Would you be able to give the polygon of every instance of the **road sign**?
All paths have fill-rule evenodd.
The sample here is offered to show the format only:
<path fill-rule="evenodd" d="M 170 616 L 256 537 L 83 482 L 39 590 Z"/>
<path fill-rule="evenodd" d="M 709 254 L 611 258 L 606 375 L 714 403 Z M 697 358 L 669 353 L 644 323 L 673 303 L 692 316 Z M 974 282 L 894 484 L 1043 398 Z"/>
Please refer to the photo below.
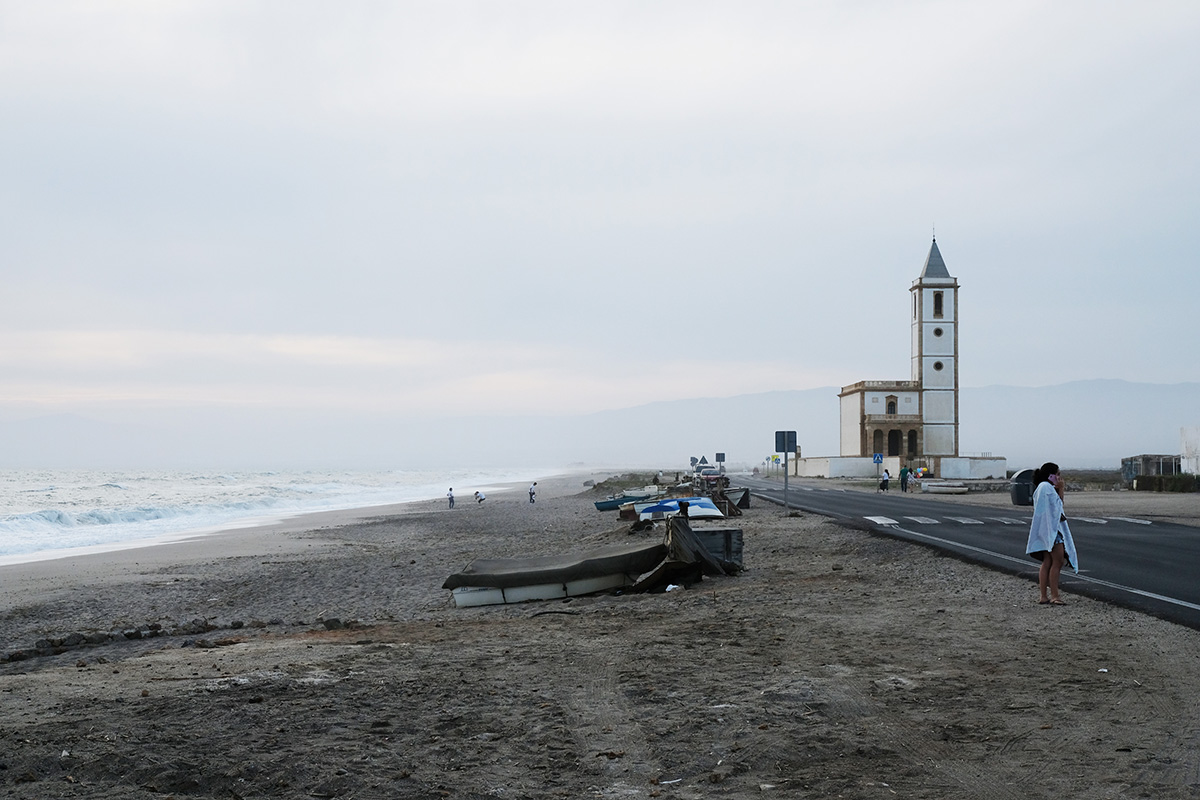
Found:
<path fill-rule="evenodd" d="M 877 464 L 881 464 L 883 461 L 883 455 L 880 453 L 875 453 L 873 456 L 873 463 Z"/>
<path fill-rule="evenodd" d="M 715 461 L 719 463 L 723 463 L 726 459 L 725 457 L 725 453 L 721 452 L 715 453 Z"/>
<path fill-rule="evenodd" d="M 775 452 L 782 453 L 795 453 L 796 449 L 797 438 L 796 431 L 775 431 Z"/>

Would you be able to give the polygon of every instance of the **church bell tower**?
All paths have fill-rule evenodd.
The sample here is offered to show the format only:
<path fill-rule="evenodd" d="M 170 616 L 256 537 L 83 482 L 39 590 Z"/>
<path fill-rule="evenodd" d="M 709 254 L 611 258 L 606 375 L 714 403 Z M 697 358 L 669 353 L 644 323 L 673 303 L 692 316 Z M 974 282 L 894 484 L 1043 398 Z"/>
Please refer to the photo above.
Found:
<path fill-rule="evenodd" d="M 912 380 L 919 385 L 922 435 L 921 453 L 932 460 L 959 455 L 959 430 L 958 319 L 958 281 L 950 275 L 934 238 L 921 275 L 911 285 L 912 324 L 911 369 Z"/>

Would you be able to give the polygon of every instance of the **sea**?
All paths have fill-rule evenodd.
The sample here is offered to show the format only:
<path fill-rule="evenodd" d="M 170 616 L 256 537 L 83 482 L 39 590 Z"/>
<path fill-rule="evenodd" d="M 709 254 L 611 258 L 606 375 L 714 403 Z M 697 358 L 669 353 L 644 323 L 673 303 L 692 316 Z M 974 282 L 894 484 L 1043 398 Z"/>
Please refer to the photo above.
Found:
<path fill-rule="evenodd" d="M 0 565 L 28 562 L 82 553 L 115 550 L 180 539 L 202 533 L 254 526 L 308 513 L 406 503 L 444 497 L 451 486 L 457 498 L 465 501 L 477 490 L 493 494 L 502 484 L 532 480 L 556 471 L 315 471 L 229 472 L 68 470 L 0 470 Z"/>

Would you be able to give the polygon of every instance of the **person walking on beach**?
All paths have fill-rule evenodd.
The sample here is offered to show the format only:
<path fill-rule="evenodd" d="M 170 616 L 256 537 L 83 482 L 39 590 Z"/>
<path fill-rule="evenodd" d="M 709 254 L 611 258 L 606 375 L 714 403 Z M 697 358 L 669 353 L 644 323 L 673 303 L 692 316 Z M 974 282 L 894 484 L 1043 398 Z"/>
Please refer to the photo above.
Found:
<path fill-rule="evenodd" d="M 1059 592 L 1059 577 L 1064 561 L 1077 573 L 1079 569 L 1076 550 L 1064 510 L 1065 486 L 1058 465 L 1052 462 L 1047 462 L 1034 471 L 1034 512 L 1026 551 L 1033 559 L 1041 561 L 1038 583 L 1039 589 L 1039 604 L 1064 605 Z"/>
<path fill-rule="evenodd" d="M 528 491 L 530 504 L 535 503 L 536 493 L 536 488 L 537 484 L 535 480 L 529 487 Z"/>
<path fill-rule="evenodd" d="M 485 494 L 477 490 L 474 494 L 476 500 L 478 504 L 482 504 L 486 498 Z"/>
<path fill-rule="evenodd" d="M 448 490 L 447 496 L 449 505 L 449 509 L 454 509 L 455 500 L 452 487 Z"/>
<path fill-rule="evenodd" d="M 884 469 L 882 475 L 878 489 L 878 491 L 887 492 L 890 479 L 890 475 L 887 469 Z"/>
<path fill-rule="evenodd" d="M 904 465 L 901 469 L 899 473 L 900 484 L 902 493 L 907 493 L 909 480 L 910 471 L 908 467 Z"/>

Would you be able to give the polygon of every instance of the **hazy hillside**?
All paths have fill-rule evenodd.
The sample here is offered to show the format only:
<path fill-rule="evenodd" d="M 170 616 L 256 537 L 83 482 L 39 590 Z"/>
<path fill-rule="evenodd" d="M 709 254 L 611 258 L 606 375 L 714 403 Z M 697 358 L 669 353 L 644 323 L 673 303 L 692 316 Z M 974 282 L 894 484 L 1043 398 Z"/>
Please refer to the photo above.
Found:
<path fill-rule="evenodd" d="M 754 465 L 773 451 L 774 430 L 795 429 L 805 456 L 837 455 L 838 389 L 826 388 L 658 403 L 574 417 L 507 417 L 410 420 L 365 416 L 344 417 L 283 412 L 160 411 L 113 424 L 69 415 L 0 423 L 0 467 L 183 467 L 217 469 L 309 467 L 418 469 L 476 464 L 548 467 L 579 463 L 604 466 L 685 466 L 689 457 L 725 452 L 731 464 Z M 1033 388 L 994 386 L 963 390 L 960 400 L 962 452 L 1005 455 L 1014 467 L 1052 460 L 1073 467 L 1117 467 L 1122 455 L 1180 452 L 1180 427 L 1200 424 L 1200 383 L 1162 385 L 1096 380 Z"/>

